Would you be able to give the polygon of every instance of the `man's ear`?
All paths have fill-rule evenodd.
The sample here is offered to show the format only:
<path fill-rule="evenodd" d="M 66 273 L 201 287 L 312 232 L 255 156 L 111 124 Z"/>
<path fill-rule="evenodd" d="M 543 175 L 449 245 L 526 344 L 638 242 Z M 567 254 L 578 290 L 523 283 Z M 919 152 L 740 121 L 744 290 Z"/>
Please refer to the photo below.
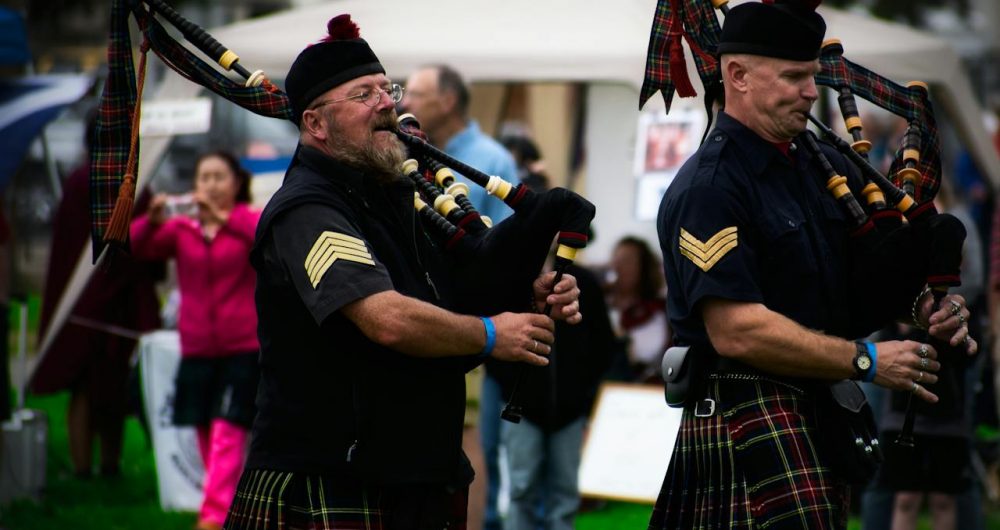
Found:
<path fill-rule="evenodd" d="M 735 58 L 731 58 L 723 63 L 723 74 L 730 87 L 739 92 L 745 92 L 747 89 L 749 69 L 745 63 L 739 59 Z"/>
<path fill-rule="evenodd" d="M 455 112 L 457 106 L 458 100 L 457 94 L 451 91 L 441 91 L 441 96 L 440 94 L 442 108 L 447 116 Z"/>
<path fill-rule="evenodd" d="M 321 142 L 324 142 L 327 138 L 327 134 L 325 124 L 325 120 L 318 108 L 304 111 L 301 121 L 301 128 L 303 132 Z"/>

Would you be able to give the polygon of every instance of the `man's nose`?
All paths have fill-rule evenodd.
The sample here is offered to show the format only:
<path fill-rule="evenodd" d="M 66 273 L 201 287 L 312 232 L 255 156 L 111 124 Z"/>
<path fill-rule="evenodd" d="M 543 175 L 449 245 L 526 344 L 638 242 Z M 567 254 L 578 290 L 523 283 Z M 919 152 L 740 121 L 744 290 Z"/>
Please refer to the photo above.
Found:
<path fill-rule="evenodd" d="M 806 82 L 806 84 L 802 92 L 802 97 L 811 101 L 815 101 L 819 98 L 817 86 L 814 78 L 810 77 Z"/>

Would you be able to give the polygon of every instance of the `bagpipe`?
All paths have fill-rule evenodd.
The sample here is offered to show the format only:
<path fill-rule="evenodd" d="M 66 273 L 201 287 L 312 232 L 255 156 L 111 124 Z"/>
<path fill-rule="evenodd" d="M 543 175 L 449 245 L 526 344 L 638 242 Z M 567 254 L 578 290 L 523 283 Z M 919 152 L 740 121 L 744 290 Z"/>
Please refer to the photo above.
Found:
<path fill-rule="evenodd" d="M 819 59 L 821 69 L 814 82 L 835 90 L 850 143 L 813 116 L 808 117 L 821 136 L 856 167 L 864 180 L 859 192 L 863 200 L 850 188 L 848 178 L 838 173 L 813 132 L 806 129 L 797 141 L 811 153 L 826 175 L 825 187 L 842 206 L 851 225 L 850 239 L 855 259 L 850 279 L 856 291 L 863 294 L 851 309 L 855 321 L 885 325 L 893 318 L 917 316 L 914 310 L 925 286 L 933 295 L 936 309 L 949 289 L 960 284 L 960 268 L 965 229 L 957 217 L 937 212 L 933 202 L 940 185 L 941 165 L 938 134 L 927 86 L 919 81 L 902 86 L 845 58 L 843 45 L 835 39 L 823 43 Z M 728 14 L 728 0 L 658 0 L 648 50 L 645 78 L 640 92 L 640 109 L 656 91 L 661 93 L 668 113 L 674 93 L 686 98 L 698 95 L 689 79 L 682 41 L 687 42 L 703 85 L 706 110 L 711 121 L 713 103 L 724 104 L 720 60 L 716 52 L 722 32 L 715 10 Z M 865 138 L 856 96 L 907 120 L 907 128 L 886 177 L 867 160 L 872 144 Z M 913 400 L 911 395 L 903 431 L 896 443 L 913 446 Z M 783 1 L 813 11 L 820 2 L 816 0 Z M 933 343 L 940 353 L 951 348 L 947 344 Z"/>
<path fill-rule="evenodd" d="M 399 172 L 416 183 L 414 209 L 429 233 L 437 239 L 438 246 L 461 262 L 466 259 L 477 266 L 456 267 L 454 271 L 466 297 L 482 293 L 477 309 L 487 315 L 531 306 L 530 286 L 543 267 L 554 241 L 558 240 L 555 265 L 556 284 L 588 240 L 587 231 L 596 211 L 592 204 L 577 194 L 559 187 L 537 194 L 521 183 L 512 184 L 496 176 L 487 175 L 431 146 L 420 137 L 419 125 L 412 116 L 403 115 L 397 136 L 407 147 L 412 158 L 404 163 Z M 146 55 L 150 48 L 168 66 L 182 76 L 251 111 L 269 117 L 292 120 L 293 112 L 288 96 L 259 71 L 251 73 L 239 63 L 239 57 L 159 0 L 113 0 L 108 58 L 109 74 L 101 101 L 91 165 L 91 205 L 95 263 L 107 244 L 127 249 L 127 237 L 135 191 L 140 106 Z M 496 225 L 476 212 L 467 198 L 468 186 L 456 179 L 453 169 L 510 206 L 515 213 Z M 173 38 L 164 26 L 164 21 L 174 26 L 195 48 L 227 71 L 236 72 L 244 81 L 236 81 Z M 133 16 L 142 35 L 138 80 L 134 69 L 128 19 Z M 519 418 L 518 407 L 511 397 L 510 416 Z"/>
<path fill-rule="evenodd" d="M 462 272 L 476 274 L 462 284 L 494 293 L 484 309 L 490 314 L 518 305 L 519 290 L 508 289 L 498 297 L 496 286 L 490 284 L 490 278 L 501 278 L 512 285 L 522 285 L 533 280 L 544 264 L 555 235 L 557 240 L 554 268 L 556 284 L 588 240 L 587 232 L 596 208 L 577 194 L 562 188 L 554 188 L 538 194 L 523 183 L 512 184 L 497 176 L 490 176 L 458 160 L 429 144 L 423 137 L 416 119 L 408 113 L 399 117 L 400 129 L 396 134 L 410 150 L 410 154 L 419 156 L 426 169 L 423 173 L 418 170 L 419 163 L 412 158 L 403 163 L 404 173 L 416 183 L 415 206 L 426 225 L 438 233 L 440 243 L 458 254 L 476 256 L 477 269 L 467 268 Z M 493 227 L 492 221 L 479 215 L 467 199 L 467 188 L 462 182 L 456 182 L 452 168 L 513 209 L 515 213 Z M 502 418 L 515 423 L 520 421 L 522 414 L 518 391 L 529 367 L 521 366 L 516 376 L 508 402 L 501 414 Z M 549 315 L 552 308 L 546 304 L 543 313 Z"/>

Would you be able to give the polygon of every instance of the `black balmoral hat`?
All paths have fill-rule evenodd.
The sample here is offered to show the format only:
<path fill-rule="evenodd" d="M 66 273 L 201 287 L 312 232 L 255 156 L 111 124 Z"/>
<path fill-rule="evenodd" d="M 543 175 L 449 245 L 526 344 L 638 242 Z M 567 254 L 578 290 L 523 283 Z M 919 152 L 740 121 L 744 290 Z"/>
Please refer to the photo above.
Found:
<path fill-rule="evenodd" d="M 798 61 L 810 61 L 818 58 L 826 28 L 825 22 L 815 10 L 819 0 L 776 0 L 769 2 L 748 2 L 731 8 L 725 19 L 720 42 L 718 46 L 718 54 L 749 54 Z"/>
<path fill-rule="evenodd" d="M 321 41 L 306 48 L 301 52 L 293 63 L 286 77 L 285 88 L 293 110 L 293 121 L 298 124 L 304 111 L 315 98 L 327 91 L 347 81 L 370 74 L 385 73 L 384 68 L 365 40 L 361 39 L 358 26 L 350 19 L 350 15 L 343 14 L 328 21 L 328 36 Z"/>

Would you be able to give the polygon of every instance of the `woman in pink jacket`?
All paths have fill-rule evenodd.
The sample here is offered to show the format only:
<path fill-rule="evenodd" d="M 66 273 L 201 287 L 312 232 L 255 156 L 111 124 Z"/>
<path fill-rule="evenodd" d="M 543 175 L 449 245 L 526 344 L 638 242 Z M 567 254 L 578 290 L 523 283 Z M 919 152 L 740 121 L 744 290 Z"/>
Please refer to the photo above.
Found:
<path fill-rule="evenodd" d="M 259 348 L 256 332 L 257 320 L 254 298 L 256 278 L 249 257 L 260 212 L 250 208 L 249 174 L 230 153 L 215 151 L 201 156 L 197 162 L 193 194 L 186 198 L 160 195 L 153 199 L 149 213 L 136 219 L 130 229 L 134 254 L 144 259 L 175 259 L 181 301 L 178 320 L 182 357 L 176 383 L 173 421 L 179 425 L 197 426 L 199 446 L 205 464 L 204 497 L 197 528 L 207 530 L 221 528 L 242 470 L 247 437 L 255 412 L 254 403 L 258 378 L 257 356 Z"/>

